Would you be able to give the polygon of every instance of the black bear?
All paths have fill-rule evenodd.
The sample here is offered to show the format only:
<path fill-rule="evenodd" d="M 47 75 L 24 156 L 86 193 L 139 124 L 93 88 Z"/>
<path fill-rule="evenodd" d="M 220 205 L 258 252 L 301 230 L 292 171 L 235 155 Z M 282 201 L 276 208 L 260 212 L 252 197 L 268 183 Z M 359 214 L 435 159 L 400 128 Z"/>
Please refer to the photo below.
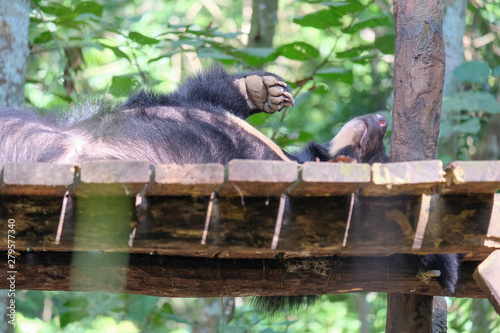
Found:
<path fill-rule="evenodd" d="M 132 97 L 123 105 L 114 108 L 104 103 L 91 104 L 87 103 L 74 108 L 65 116 L 42 116 L 32 111 L 0 107 L 0 166 L 7 162 L 40 162 L 77 163 L 84 160 L 109 159 L 124 159 L 147 160 L 152 164 L 169 163 L 185 164 L 217 162 L 224 164 L 233 159 L 254 159 L 296 161 L 300 162 L 317 160 L 326 161 L 343 154 L 362 162 L 382 162 L 387 159 L 382 142 L 388 121 L 380 115 L 362 116 L 348 122 L 333 140 L 325 144 L 311 142 L 302 151 L 292 154 L 286 153 L 273 142 L 243 120 L 254 113 L 265 112 L 271 113 L 292 105 L 294 101 L 285 82 L 273 73 L 256 72 L 240 75 L 229 75 L 220 67 L 215 67 L 186 80 L 176 91 L 168 94 L 158 94 L 143 91 Z"/>
<path fill-rule="evenodd" d="M 264 72 L 255 72 L 239 75 L 230 75 L 218 66 L 188 79 L 174 92 L 167 94 L 159 94 L 143 91 L 132 97 L 123 105 L 114 108 L 104 103 L 91 104 L 87 103 L 75 108 L 65 116 L 42 116 L 32 111 L 0 107 L 0 167 L 7 162 L 34 162 L 77 163 L 84 160 L 107 159 L 123 159 L 146 160 L 152 164 L 171 163 L 184 164 L 218 162 L 224 164 L 233 159 L 251 159 L 280 160 L 301 162 L 310 161 L 329 161 L 342 155 L 363 163 L 389 162 L 382 140 L 387 128 L 387 120 L 381 115 L 368 115 L 355 118 L 344 125 L 338 134 L 329 142 L 322 144 L 312 141 L 300 152 L 289 154 L 243 120 L 254 113 L 263 112 L 272 113 L 293 105 L 294 101 L 287 85 L 279 76 Z M 453 292 L 458 278 L 458 258 L 454 255 L 430 255 L 426 256 L 407 256 L 414 265 L 424 270 L 437 269 L 441 270 L 440 284 L 449 292 Z M 274 312 L 312 302 L 317 296 L 278 297 L 256 297 L 256 304 L 265 311 Z"/>

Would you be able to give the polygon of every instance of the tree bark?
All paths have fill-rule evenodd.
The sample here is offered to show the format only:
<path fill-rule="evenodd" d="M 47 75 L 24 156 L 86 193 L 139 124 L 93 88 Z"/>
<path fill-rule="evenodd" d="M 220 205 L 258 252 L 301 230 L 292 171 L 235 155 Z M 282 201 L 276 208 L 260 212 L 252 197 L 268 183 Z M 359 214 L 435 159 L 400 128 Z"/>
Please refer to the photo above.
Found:
<path fill-rule="evenodd" d="M 247 45 L 249 47 L 272 47 L 272 42 L 275 32 L 275 28 L 277 21 L 277 14 L 278 0 L 253 0 L 252 5 L 253 13 L 252 11 L 251 28 Z"/>
<path fill-rule="evenodd" d="M 442 0 L 426 1 L 404 0 L 394 0 L 394 13 L 396 24 L 396 37 L 394 87 L 393 127 L 392 131 L 390 157 L 392 162 L 434 159 L 438 157 L 437 143 L 439 131 L 441 106 L 445 72 L 445 50 L 442 26 L 443 15 Z M 429 296 L 408 295 L 400 294 L 388 294 L 388 310 L 386 332 L 413 332 L 432 333 L 432 310 L 433 298 Z"/>
<path fill-rule="evenodd" d="M 0 105 L 5 106 L 20 106 L 24 104 L 24 90 L 26 65 L 29 54 L 28 39 L 29 22 L 30 4 L 30 0 L 20 0 L 16 1 L 0 0 Z"/>
<path fill-rule="evenodd" d="M 395 63 L 393 125 L 390 156 L 392 161 L 406 161 L 432 159 L 436 159 L 438 155 L 437 146 L 445 69 L 445 55 L 442 26 L 442 0 L 431 1 L 397 0 L 394 4 L 394 13 L 396 21 L 396 40 Z"/>

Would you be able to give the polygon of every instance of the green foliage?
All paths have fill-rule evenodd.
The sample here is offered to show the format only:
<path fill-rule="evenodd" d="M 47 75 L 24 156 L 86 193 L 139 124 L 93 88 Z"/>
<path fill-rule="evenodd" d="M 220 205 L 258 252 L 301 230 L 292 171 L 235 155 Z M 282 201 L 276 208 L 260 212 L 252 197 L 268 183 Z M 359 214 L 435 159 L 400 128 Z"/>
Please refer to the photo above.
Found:
<path fill-rule="evenodd" d="M 215 0 L 208 3 L 193 0 L 175 1 L 34 0 L 29 37 L 32 54 L 27 69 L 26 102 L 34 106 L 48 108 L 63 107 L 82 98 L 109 95 L 118 100 L 143 87 L 151 87 L 160 91 L 171 91 L 185 76 L 215 62 L 222 62 L 231 72 L 265 69 L 283 76 L 294 90 L 295 107 L 274 115 L 260 114 L 250 117 L 249 122 L 287 149 L 295 149 L 306 144 L 308 140 L 329 141 L 345 121 L 355 116 L 377 112 L 390 119 L 394 43 L 394 22 L 390 9 L 392 2 L 384 0 L 357 0 L 337 1 L 305 0 L 301 1 L 285 0 L 280 1 L 279 20 L 272 48 L 246 48 L 246 35 L 250 23 L 248 2 L 230 2 Z M 196 313 L 205 311 L 202 301 L 172 299 L 122 294 L 43 292 L 28 291 L 21 294 L 19 301 L 20 322 L 30 324 L 38 332 L 164 332 L 191 332 L 198 326 Z M 483 46 L 467 49 L 468 53 L 474 61 L 466 62 L 452 73 L 463 82 L 463 91 L 443 101 L 441 138 L 457 137 L 456 144 L 439 157 L 446 163 L 453 158 L 470 159 L 491 116 L 500 113 L 498 98 L 500 63 L 498 39 Z M 386 295 L 372 293 L 364 294 L 326 296 L 315 306 L 287 316 L 265 317 L 256 313 L 245 303 L 238 305 L 230 323 L 218 325 L 221 332 L 315 332 L 331 330 L 338 332 L 359 332 L 364 321 L 370 332 L 384 332 L 386 312 Z M 486 0 L 481 6 L 476 2 L 470 3 L 467 15 L 469 36 L 484 36 L 491 32 L 491 26 L 500 23 L 500 8 Z M 473 318 L 472 300 L 450 300 L 449 332 L 470 332 Z M 490 307 L 487 311 L 491 332 L 499 332 L 500 322 Z M 367 318 L 359 318 L 358 308 L 362 305 L 368 308 Z M 51 308 L 51 317 L 42 321 L 42 308 Z M 389 129 L 385 139 L 387 144 L 391 133 Z"/>

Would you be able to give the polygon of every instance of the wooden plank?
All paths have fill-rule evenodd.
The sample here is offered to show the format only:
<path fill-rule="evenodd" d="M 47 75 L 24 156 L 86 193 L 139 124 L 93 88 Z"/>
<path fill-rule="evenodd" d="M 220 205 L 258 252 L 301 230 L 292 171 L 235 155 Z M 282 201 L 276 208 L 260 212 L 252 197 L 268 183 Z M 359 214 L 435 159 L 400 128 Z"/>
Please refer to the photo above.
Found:
<path fill-rule="evenodd" d="M 362 189 L 360 195 L 367 196 L 409 195 L 418 195 L 431 192 L 436 186 L 444 181 L 444 175 L 442 167 L 442 162 L 438 160 L 429 160 L 425 161 L 402 162 L 392 163 L 374 163 L 371 168 L 372 170 L 372 179 L 371 183 Z"/>
<path fill-rule="evenodd" d="M 330 196 L 349 195 L 357 190 L 362 186 L 370 182 L 371 176 L 370 166 L 366 164 L 334 163 L 306 162 L 301 166 L 299 179 L 289 192 L 290 196 Z"/>
<path fill-rule="evenodd" d="M 455 193 L 494 193 L 500 189 L 500 161 L 453 161 L 446 169 L 446 184 L 441 190 L 442 194 Z"/>
<path fill-rule="evenodd" d="M 402 196 L 382 197 L 360 196 L 355 200 L 352 214 L 352 218 L 349 229 L 347 233 L 346 242 L 343 252 L 351 254 L 354 253 L 395 253 L 407 252 L 412 246 L 420 213 L 421 196 L 415 195 L 406 195 Z"/>
<path fill-rule="evenodd" d="M 7 249 L 7 221 L 11 219 L 15 220 L 16 249 L 21 250 L 34 247 L 44 249 L 51 249 L 56 251 L 61 247 L 55 246 L 55 239 L 63 201 L 63 197 L 44 196 L 19 196 L 10 195 L 6 196 L 0 196 L 0 248 Z"/>
<path fill-rule="evenodd" d="M 419 230 L 424 233 L 421 245 L 413 248 L 416 250 L 437 251 L 438 249 L 447 252 L 463 251 L 463 253 L 472 252 L 489 252 L 485 242 L 498 240 L 499 232 L 495 230 L 500 222 L 499 220 L 493 219 L 492 212 L 495 205 L 495 196 L 492 194 L 457 194 L 441 196 L 436 194 L 431 197 L 429 209 L 428 221 L 418 222 L 427 224 L 424 230 Z M 490 242 L 488 246 L 495 246 L 495 243 Z M 493 234 L 488 236 L 489 231 Z M 490 231 L 487 230 L 491 227 Z"/>
<path fill-rule="evenodd" d="M 496 250 L 485 260 L 479 265 L 473 275 L 474 280 L 477 282 L 483 291 L 485 293 L 498 314 L 500 314 L 500 250 Z"/>
<path fill-rule="evenodd" d="M 221 164 L 203 164 L 181 165 L 169 164 L 171 165 L 156 165 L 154 171 L 154 181 L 149 187 L 146 195 L 151 196 L 188 196 L 209 195 L 219 187 L 224 181 L 225 167 Z"/>
<path fill-rule="evenodd" d="M 178 297 L 197 297 L 298 295 L 329 294 L 366 291 L 387 292 L 401 292 L 422 295 L 446 295 L 443 290 L 434 279 L 428 285 L 416 277 L 417 272 L 405 266 L 395 257 L 326 257 L 284 260 L 279 258 L 271 259 L 239 259 L 199 258 L 142 254 L 131 254 L 128 258 L 124 258 L 122 253 L 110 253 L 99 251 L 86 252 L 87 260 L 81 260 L 79 266 L 72 265 L 73 252 L 51 252 L 35 251 L 21 252 L 16 259 L 16 288 L 27 290 L 57 290 L 125 292 L 157 296 Z M 484 294 L 472 278 L 472 273 L 477 266 L 478 262 L 466 262 L 463 266 L 455 297 L 484 297 Z M 7 272 L 7 259 L 0 262 L 0 269 Z M 0 282 L 0 288 L 7 288 L 8 281 L 3 278 Z M 73 284 L 72 280 L 75 276 L 79 277 Z"/>
<path fill-rule="evenodd" d="M 63 196 L 70 186 L 73 185 L 75 168 L 71 165 L 44 163 L 6 163 L 3 168 L 0 180 L 0 195 L 16 195 L 51 196 Z"/>
<path fill-rule="evenodd" d="M 135 196 L 150 182 L 151 172 L 149 163 L 144 161 L 106 160 L 102 161 L 86 161 L 81 164 L 78 174 L 78 183 L 74 193 L 78 196 L 88 196 L 92 195 L 107 196 Z"/>
<path fill-rule="evenodd" d="M 280 161 L 265 161 L 243 160 L 231 160 L 227 166 L 227 177 L 226 182 L 218 192 L 219 196 L 237 196 L 278 197 L 288 189 L 298 178 L 298 164 Z"/>

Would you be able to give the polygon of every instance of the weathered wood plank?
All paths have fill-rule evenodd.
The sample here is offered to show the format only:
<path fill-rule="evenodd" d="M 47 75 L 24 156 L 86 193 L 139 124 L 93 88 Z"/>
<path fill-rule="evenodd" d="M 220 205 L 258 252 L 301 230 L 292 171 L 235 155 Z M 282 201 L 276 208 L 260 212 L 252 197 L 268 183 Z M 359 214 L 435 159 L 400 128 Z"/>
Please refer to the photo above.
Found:
<path fill-rule="evenodd" d="M 407 252 L 412 246 L 419 217 L 421 201 L 421 196 L 417 196 L 405 195 L 406 196 L 381 197 L 361 196 L 355 199 L 352 215 L 352 220 L 348 231 L 347 240 L 344 250 L 347 253 L 363 253 L 367 254 L 381 251 L 384 252 L 388 250 L 393 253 Z"/>
<path fill-rule="evenodd" d="M 88 161 L 82 162 L 77 175 L 78 181 L 77 186 L 74 192 L 76 196 L 88 196 L 92 195 L 107 196 L 133 196 L 142 191 L 146 184 L 150 183 L 151 173 L 149 162 L 141 161 L 109 160 L 103 161 Z"/>
<path fill-rule="evenodd" d="M 227 178 L 225 183 L 218 192 L 219 196 L 237 196 L 278 197 L 288 189 L 298 178 L 298 164 L 280 161 L 264 161 L 242 160 L 231 160 L 227 166 Z"/>
<path fill-rule="evenodd" d="M 493 216 L 492 212 L 499 203 L 495 203 L 495 198 L 500 199 L 500 197 L 492 194 L 457 194 L 441 196 L 436 194 L 431 197 L 429 211 L 428 222 L 422 221 L 426 226 L 421 245 L 414 250 L 422 249 L 430 251 L 439 249 L 450 252 L 479 252 L 483 251 L 488 252 L 488 246 L 495 246 L 494 241 L 500 239 L 500 234 L 498 225 L 500 221 Z"/>
<path fill-rule="evenodd" d="M 149 187 L 146 195 L 151 196 L 188 196 L 209 195 L 219 187 L 224 181 L 225 167 L 221 164 L 206 164 L 178 165 L 172 164 L 170 165 L 156 165 L 154 171 L 154 181 Z"/>
<path fill-rule="evenodd" d="M 438 160 L 429 160 L 427 161 L 399 162 L 397 163 L 374 163 L 371 168 L 372 170 L 372 179 L 371 183 L 363 188 L 360 194 L 364 196 L 412 195 L 419 195 L 425 193 L 432 192 L 433 188 L 444 181 L 444 175 L 442 167 L 442 162 Z"/>
<path fill-rule="evenodd" d="M 96 251 L 86 253 L 92 259 L 77 266 L 72 265 L 72 259 L 75 253 L 65 252 L 36 252 L 21 252 L 16 259 L 16 288 L 20 290 L 50 290 L 105 291 L 135 293 L 158 296 L 179 297 L 214 297 L 229 296 L 329 294 L 366 291 L 389 292 L 400 292 L 425 295 L 445 295 L 444 291 L 434 279 L 427 285 L 416 277 L 416 271 L 405 266 L 398 256 L 386 257 L 343 257 L 309 258 L 304 260 L 288 259 L 239 259 L 199 258 L 142 254 L 131 254 L 128 260 L 123 257 L 123 253 L 111 253 Z M 472 273 L 477 266 L 478 262 L 466 262 L 463 266 L 455 297 L 486 297 L 472 278 Z M 0 261 L 0 270 L 7 271 L 7 260 Z M 0 288 L 6 288 L 8 281 L 3 278 L 0 282 Z M 72 283 L 71 277 L 78 276 L 77 282 Z"/>
<path fill-rule="evenodd" d="M 442 194 L 453 193 L 494 193 L 500 189 L 500 161 L 453 161 L 446 169 L 446 184 L 441 190 Z"/>
<path fill-rule="evenodd" d="M 0 180 L 0 195 L 20 195 L 43 196 L 63 196 L 70 186 L 73 185 L 75 169 L 73 165 L 68 165 L 45 163 L 6 163 L 3 168 Z"/>
<path fill-rule="evenodd" d="M 498 314 L 500 314 L 500 250 L 496 250 L 485 260 L 479 265 L 473 275 L 474 280 L 477 282 L 483 291 L 485 293 Z"/>
<path fill-rule="evenodd" d="M 371 176 L 370 166 L 366 164 L 335 163 L 306 162 L 301 166 L 299 179 L 289 192 L 290 196 L 316 196 L 328 196 L 349 195 L 357 190 L 362 186 L 370 182 Z"/>

